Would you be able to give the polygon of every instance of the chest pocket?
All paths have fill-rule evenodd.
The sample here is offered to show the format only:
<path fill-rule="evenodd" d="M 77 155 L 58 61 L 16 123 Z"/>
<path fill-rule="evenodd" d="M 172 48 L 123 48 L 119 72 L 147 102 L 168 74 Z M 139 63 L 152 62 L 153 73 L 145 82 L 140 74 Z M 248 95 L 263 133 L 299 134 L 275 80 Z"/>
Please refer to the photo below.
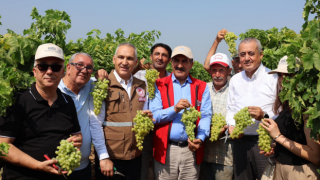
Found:
<path fill-rule="evenodd" d="M 117 113 L 126 112 L 126 103 L 124 99 L 124 95 L 119 92 L 115 91 L 109 91 L 109 94 L 106 100 L 106 110 L 112 114 L 113 113 Z"/>

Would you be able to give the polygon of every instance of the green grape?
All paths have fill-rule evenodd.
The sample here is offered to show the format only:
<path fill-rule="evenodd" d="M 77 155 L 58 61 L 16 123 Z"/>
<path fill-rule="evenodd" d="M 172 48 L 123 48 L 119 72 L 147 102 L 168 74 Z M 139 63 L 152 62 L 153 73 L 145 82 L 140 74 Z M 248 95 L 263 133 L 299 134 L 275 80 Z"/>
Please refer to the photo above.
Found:
<path fill-rule="evenodd" d="M 240 134 L 244 133 L 244 131 L 243 131 L 246 127 L 251 125 L 254 124 L 254 121 L 252 121 L 252 118 L 248 110 L 248 107 L 245 107 L 239 111 L 234 115 L 234 120 L 235 118 L 236 125 L 233 131 L 230 136 L 232 139 L 237 138 L 238 138 Z"/>
<path fill-rule="evenodd" d="M 235 40 L 237 40 L 238 36 L 237 36 L 232 32 L 228 32 L 230 33 L 226 33 L 225 38 L 226 43 L 228 44 L 229 48 L 228 50 L 230 51 L 232 57 L 234 56 L 237 51 L 236 49 L 236 45 Z"/>
<path fill-rule="evenodd" d="M 201 118 L 201 112 L 198 111 L 194 108 L 196 107 L 190 107 L 190 108 L 188 111 L 186 107 L 183 113 L 182 112 L 182 116 L 181 120 L 184 124 L 185 125 L 186 133 L 188 136 L 191 142 L 194 140 L 195 140 L 195 134 L 194 129 L 196 128 L 196 124 L 195 123 L 198 118 Z"/>
<path fill-rule="evenodd" d="M 272 140 L 271 136 L 270 136 L 268 131 L 261 126 L 259 124 L 259 129 L 257 129 L 257 131 L 259 135 L 258 145 L 260 148 L 260 150 L 262 150 L 266 152 L 270 152 L 271 150 L 271 144 Z M 264 119 L 260 120 L 263 121 L 264 121 Z"/>
<path fill-rule="evenodd" d="M 145 77 L 147 81 L 148 87 L 148 94 L 150 99 L 153 99 L 154 98 L 155 90 L 155 83 L 157 78 L 158 80 L 159 76 L 159 72 L 155 69 L 148 69 L 150 70 L 146 70 L 146 73 Z"/>
<path fill-rule="evenodd" d="M 212 141 L 212 142 L 217 140 L 221 132 L 221 128 L 223 128 L 226 124 L 225 117 L 220 113 L 215 113 L 212 117 L 211 126 L 212 124 L 211 129 L 211 136 L 209 140 Z"/>
<path fill-rule="evenodd" d="M 58 161 L 58 165 L 64 170 L 68 171 L 68 174 L 66 175 L 70 175 L 73 171 L 76 168 L 80 166 L 80 162 L 82 154 L 78 149 L 77 147 L 74 147 L 73 142 L 69 142 L 66 140 L 61 140 L 60 144 L 61 145 L 57 147 L 58 150 L 54 152 L 57 154 L 57 157 L 51 159 L 57 159 Z"/>
<path fill-rule="evenodd" d="M 142 114 L 142 111 L 140 110 L 138 110 L 136 115 L 133 121 L 135 124 L 133 128 L 132 127 L 132 131 L 135 131 L 136 133 L 135 135 L 137 143 L 137 146 L 140 151 L 142 151 L 143 147 L 142 145 L 143 143 L 144 138 L 150 131 L 154 129 L 154 125 L 152 121 L 147 114 Z"/>
<path fill-rule="evenodd" d="M 109 81 L 105 79 L 102 82 L 99 78 L 98 80 L 99 81 L 92 83 L 96 85 L 95 86 L 93 90 L 93 92 L 91 92 L 91 94 L 93 97 L 94 108 L 94 112 L 96 115 L 100 114 L 100 112 L 103 100 L 107 97 L 107 93 L 108 85 Z"/>

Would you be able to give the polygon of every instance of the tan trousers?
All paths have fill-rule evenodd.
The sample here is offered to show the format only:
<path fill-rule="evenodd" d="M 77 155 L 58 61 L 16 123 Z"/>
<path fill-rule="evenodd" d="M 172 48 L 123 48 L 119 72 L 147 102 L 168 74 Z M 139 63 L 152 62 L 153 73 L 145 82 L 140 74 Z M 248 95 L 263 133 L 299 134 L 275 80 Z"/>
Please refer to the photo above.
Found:
<path fill-rule="evenodd" d="M 310 163 L 303 165 L 298 165 L 296 166 L 292 165 L 288 165 L 282 164 L 277 161 L 274 173 L 274 180 L 318 180 L 320 179 L 320 175 L 317 171 L 317 169 L 318 167 L 312 163 Z"/>
<path fill-rule="evenodd" d="M 163 164 L 155 160 L 154 159 L 155 179 L 158 180 L 195 180 L 199 179 L 200 164 L 196 164 L 196 162 L 195 153 L 190 151 L 187 147 L 181 147 L 169 144 L 169 145 L 166 158 L 166 164 Z"/>

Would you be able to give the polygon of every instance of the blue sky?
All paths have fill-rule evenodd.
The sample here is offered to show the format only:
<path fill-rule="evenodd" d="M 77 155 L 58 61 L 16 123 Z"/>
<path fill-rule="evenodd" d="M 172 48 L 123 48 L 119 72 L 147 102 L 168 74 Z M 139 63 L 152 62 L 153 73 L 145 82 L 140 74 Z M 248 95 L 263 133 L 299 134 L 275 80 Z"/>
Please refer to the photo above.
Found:
<path fill-rule="evenodd" d="M 156 42 L 160 42 L 168 44 L 172 49 L 177 46 L 182 45 L 190 47 L 196 60 L 203 63 L 208 52 L 215 38 L 218 31 L 224 28 L 238 35 L 244 32 L 248 29 L 254 28 L 266 30 L 274 27 L 281 28 L 285 26 L 299 33 L 303 23 L 302 12 L 305 0 L 270 0 L 266 1 L 258 0 L 202 0 L 204 1 L 179 0 L 146 1 L 138 0 L 133 1 L 81 0 L 0 0 L 0 11 L 2 26 L 0 26 L 0 34 L 5 34 L 8 28 L 21 35 L 24 29 L 28 29 L 33 21 L 30 16 L 32 7 L 36 7 L 41 15 L 45 15 L 45 10 L 50 9 L 56 9 L 61 11 L 65 11 L 71 16 L 72 26 L 67 33 L 67 41 L 82 38 L 87 38 L 86 33 L 94 29 L 98 29 L 102 32 L 101 36 L 104 37 L 108 33 L 113 34 L 117 29 L 121 28 L 127 34 L 132 32 L 137 33 L 148 30 L 159 30 L 162 34 Z M 227 44 L 223 40 L 219 46 L 217 52 L 221 52 L 230 56 Z"/>

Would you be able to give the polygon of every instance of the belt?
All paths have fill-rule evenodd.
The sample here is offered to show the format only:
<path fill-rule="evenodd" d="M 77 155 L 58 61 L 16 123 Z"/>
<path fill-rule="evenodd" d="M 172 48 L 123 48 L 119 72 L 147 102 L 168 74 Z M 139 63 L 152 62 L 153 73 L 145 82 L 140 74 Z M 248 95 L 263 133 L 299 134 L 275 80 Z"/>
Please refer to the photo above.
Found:
<path fill-rule="evenodd" d="M 169 140 L 169 144 L 181 147 L 185 147 L 188 146 L 188 142 L 186 141 L 180 142 L 176 142 Z"/>
<path fill-rule="evenodd" d="M 248 141 L 258 141 L 259 137 L 258 135 L 244 135 L 242 139 Z"/>

